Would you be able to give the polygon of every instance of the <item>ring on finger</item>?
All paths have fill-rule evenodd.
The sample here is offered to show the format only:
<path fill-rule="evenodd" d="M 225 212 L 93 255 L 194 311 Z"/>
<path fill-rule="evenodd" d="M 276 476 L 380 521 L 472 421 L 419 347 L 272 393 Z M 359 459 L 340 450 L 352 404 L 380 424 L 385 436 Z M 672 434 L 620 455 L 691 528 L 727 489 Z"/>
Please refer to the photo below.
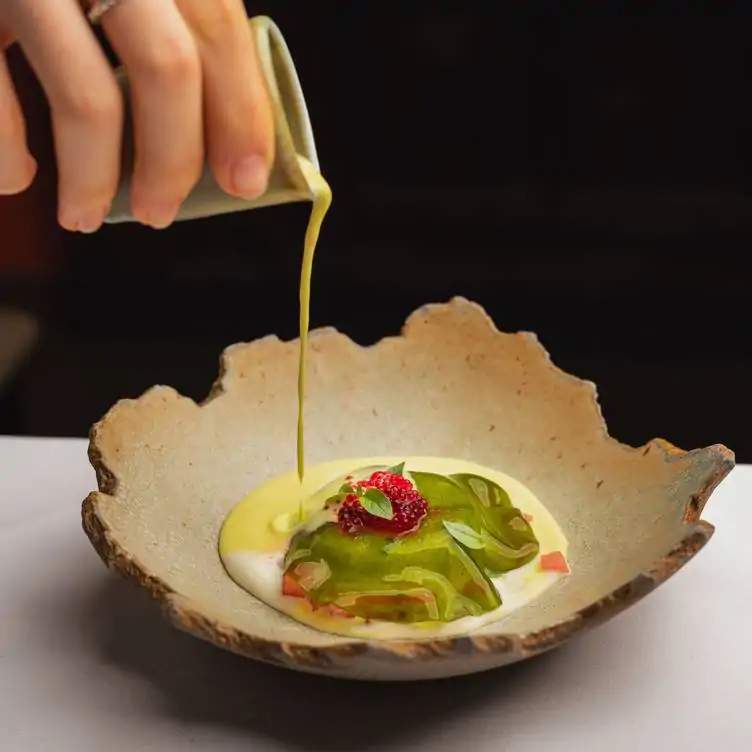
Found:
<path fill-rule="evenodd" d="M 89 22 L 93 25 L 97 25 L 104 14 L 113 8 L 120 0 L 88 0 L 90 1 L 85 3 L 85 11 Z"/>

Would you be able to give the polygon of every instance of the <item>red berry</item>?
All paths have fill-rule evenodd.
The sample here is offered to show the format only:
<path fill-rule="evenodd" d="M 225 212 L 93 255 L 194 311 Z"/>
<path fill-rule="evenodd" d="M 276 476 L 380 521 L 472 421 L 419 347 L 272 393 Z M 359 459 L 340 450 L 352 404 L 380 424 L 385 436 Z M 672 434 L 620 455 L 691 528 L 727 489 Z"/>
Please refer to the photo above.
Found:
<path fill-rule="evenodd" d="M 390 520 L 370 514 L 361 504 L 356 494 L 348 494 L 340 507 L 338 514 L 338 524 L 343 533 L 354 534 L 361 531 L 372 531 L 398 535 L 414 532 L 420 526 L 428 511 L 428 504 L 408 479 L 402 476 L 382 471 L 376 471 L 366 480 L 358 482 L 356 485 L 363 488 L 377 488 L 391 501 L 393 515 Z"/>

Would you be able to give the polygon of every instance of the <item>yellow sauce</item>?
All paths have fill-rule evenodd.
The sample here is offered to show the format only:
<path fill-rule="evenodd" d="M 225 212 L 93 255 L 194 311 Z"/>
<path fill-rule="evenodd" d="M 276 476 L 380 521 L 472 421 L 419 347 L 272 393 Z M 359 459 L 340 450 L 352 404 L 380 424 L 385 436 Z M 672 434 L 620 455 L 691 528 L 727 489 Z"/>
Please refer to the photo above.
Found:
<path fill-rule="evenodd" d="M 299 156 L 298 161 L 307 182 L 313 201 L 311 213 L 305 236 L 300 282 L 299 301 L 299 330 L 300 346 L 298 384 L 297 462 L 297 471 L 299 479 L 303 481 L 305 469 L 304 422 L 304 407 L 307 366 L 306 352 L 308 339 L 312 267 L 315 251 L 322 224 L 331 204 L 332 194 L 330 187 L 311 162 Z"/>
<path fill-rule="evenodd" d="M 304 410 L 312 267 L 321 226 L 331 204 L 332 196 L 330 187 L 311 162 L 302 157 L 297 157 L 313 202 L 305 237 L 299 292 L 300 340 L 298 386 L 297 470 L 275 478 L 253 491 L 231 511 L 220 532 L 219 552 L 226 570 L 238 585 L 273 608 L 317 629 L 349 636 L 373 639 L 399 639 L 422 638 L 434 634 L 445 636 L 465 634 L 503 617 L 534 599 L 566 575 L 559 572 L 543 571 L 540 558 L 555 551 L 566 557 L 567 541 L 553 518 L 530 490 L 509 475 L 462 460 L 431 457 L 388 457 L 342 459 L 305 469 Z M 354 469 L 377 465 L 390 466 L 404 460 L 412 470 L 448 475 L 454 473 L 475 473 L 496 482 L 509 494 L 512 504 L 528 517 L 540 545 L 539 555 L 526 565 L 491 580 L 502 598 L 502 606 L 480 616 L 466 616 L 451 622 L 410 624 L 337 618 L 312 609 L 305 600 L 283 595 L 283 560 L 293 534 L 303 525 L 311 529 L 330 514 L 321 510 L 326 498 L 333 493 L 332 484 Z"/>
<path fill-rule="evenodd" d="M 319 630 L 351 636 L 373 639 L 399 639 L 422 638 L 433 635 L 450 636 L 464 634 L 503 617 L 534 599 L 566 575 L 541 569 L 540 558 L 548 553 L 559 552 L 566 557 L 567 541 L 553 517 L 526 486 L 504 473 L 463 460 L 432 457 L 378 457 L 336 460 L 309 468 L 302 482 L 294 472 L 274 478 L 255 490 L 231 511 L 220 533 L 219 552 L 226 570 L 236 583 L 271 607 Z M 540 544 L 540 554 L 526 565 L 492 580 L 502 599 L 502 607 L 479 616 L 464 617 L 448 623 L 399 624 L 383 621 L 367 622 L 361 619 L 340 619 L 315 611 L 302 599 L 282 595 L 283 560 L 302 508 L 308 520 L 316 517 L 325 500 L 332 492 L 330 484 L 356 468 L 393 465 L 406 459 L 408 469 L 448 475 L 454 473 L 475 473 L 496 482 L 509 494 L 512 504 L 531 519 L 530 523 Z"/>

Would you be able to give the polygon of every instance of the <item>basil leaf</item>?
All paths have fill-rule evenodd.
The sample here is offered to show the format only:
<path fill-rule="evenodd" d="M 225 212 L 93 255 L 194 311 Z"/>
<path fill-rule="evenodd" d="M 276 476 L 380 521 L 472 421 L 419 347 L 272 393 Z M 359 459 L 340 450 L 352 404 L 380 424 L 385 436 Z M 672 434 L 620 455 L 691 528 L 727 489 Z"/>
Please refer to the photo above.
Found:
<path fill-rule="evenodd" d="M 387 469 L 385 472 L 388 473 L 400 476 L 404 475 L 405 462 L 404 461 L 400 463 Z"/>
<path fill-rule="evenodd" d="M 482 534 L 477 532 L 472 528 L 462 523 L 444 520 L 443 524 L 448 533 L 458 542 L 464 546 L 471 549 L 480 550 L 485 548 L 485 543 Z"/>
<path fill-rule="evenodd" d="M 360 503 L 366 511 L 374 516 L 389 520 L 393 518 L 393 510 L 391 502 L 381 491 L 375 488 L 368 488 L 360 499 Z"/>
<path fill-rule="evenodd" d="M 339 493 L 342 494 L 351 494 L 355 493 L 355 489 L 352 484 L 348 483 L 344 483 L 340 489 Z"/>

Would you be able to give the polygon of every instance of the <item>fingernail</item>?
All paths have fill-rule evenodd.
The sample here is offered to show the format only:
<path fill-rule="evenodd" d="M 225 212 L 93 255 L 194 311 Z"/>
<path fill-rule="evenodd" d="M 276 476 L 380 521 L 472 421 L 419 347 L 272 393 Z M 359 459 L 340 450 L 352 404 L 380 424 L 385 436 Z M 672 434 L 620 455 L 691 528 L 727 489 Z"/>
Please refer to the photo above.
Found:
<path fill-rule="evenodd" d="M 265 192 L 268 184 L 268 167 L 266 161 L 260 156 L 255 155 L 236 161 L 231 172 L 231 177 L 234 190 L 237 195 L 249 198 L 256 198 Z"/>
<path fill-rule="evenodd" d="M 104 212 L 102 209 L 87 211 L 79 218 L 78 223 L 77 230 L 82 233 L 89 234 L 96 232 L 102 225 L 104 217 Z"/>
<path fill-rule="evenodd" d="M 178 213 L 180 206 L 180 202 L 168 202 L 166 203 L 160 203 L 150 204 L 144 215 L 144 223 L 155 229 L 165 229 L 173 223 Z"/>
<path fill-rule="evenodd" d="M 62 227 L 73 232 L 80 232 L 88 234 L 95 232 L 101 227 L 106 211 L 102 209 L 87 210 L 82 212 L 75 209 L 61 208 L 59 215 L 59 221 Z"/>

